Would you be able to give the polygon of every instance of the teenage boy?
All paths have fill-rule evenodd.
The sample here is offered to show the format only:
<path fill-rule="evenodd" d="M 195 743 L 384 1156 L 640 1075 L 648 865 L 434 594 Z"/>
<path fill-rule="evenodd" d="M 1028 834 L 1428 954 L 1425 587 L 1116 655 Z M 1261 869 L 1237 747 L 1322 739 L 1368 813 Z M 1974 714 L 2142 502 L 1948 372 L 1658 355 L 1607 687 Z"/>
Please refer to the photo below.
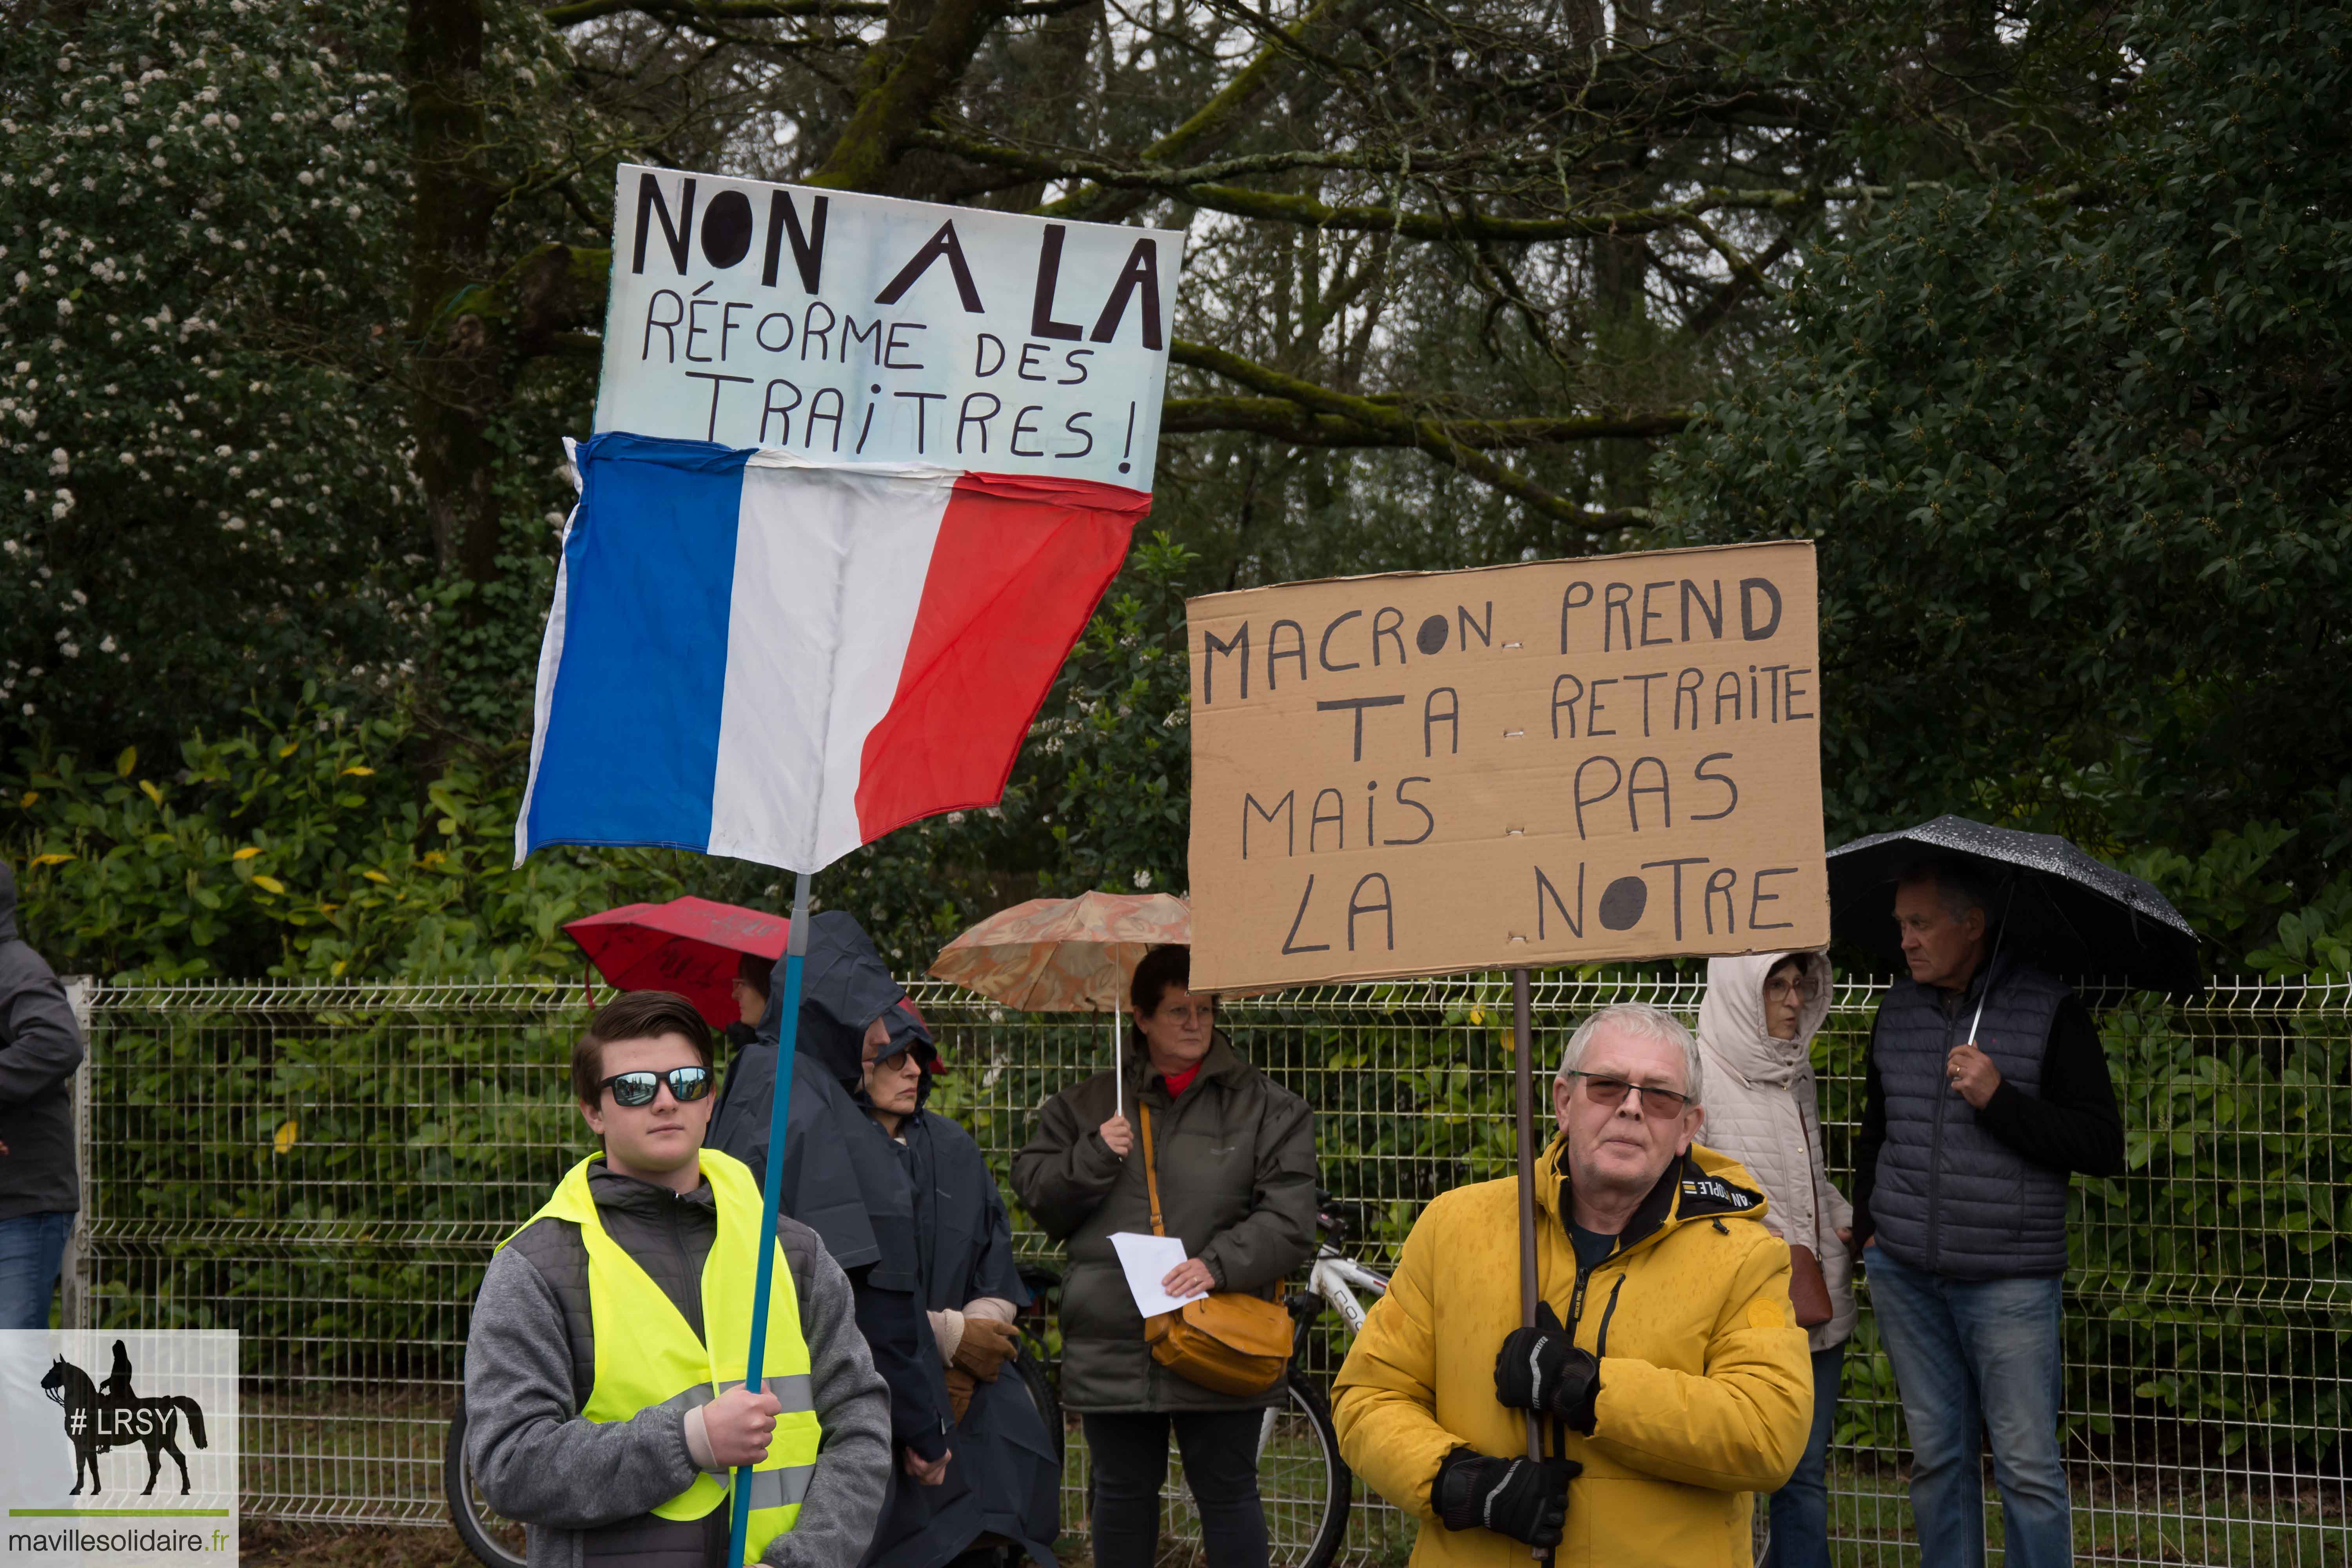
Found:
<path fill-rule="evenodd" d="M 733 1469 L 752 1465 L 749 1559 L 781 1568 L 854 1568 L 866 1550 L 879 1513 L 891 1465 L 888 1397 L 856 1324 L 850 1284 L 810 1229 L 782 1218 L 760 1394 L 744 1389 L 761 1200 L 749 1171 L 732 1157 L 702 1147 L 713 1081 L 710 1033 L 690 1003 L 669 993 L 635 992 L 601 1009 L 572 1052 L 572 1082 L 583 1116 L 604 1147 L 568 1173 L 547 1205 L 496 1254 L 478 1296 L 468 1337 L 465 1388 L 468 1459 L 486 1501 L 527 1527 L 531 1568 L 717 1568 L 727 1557 Z"/>

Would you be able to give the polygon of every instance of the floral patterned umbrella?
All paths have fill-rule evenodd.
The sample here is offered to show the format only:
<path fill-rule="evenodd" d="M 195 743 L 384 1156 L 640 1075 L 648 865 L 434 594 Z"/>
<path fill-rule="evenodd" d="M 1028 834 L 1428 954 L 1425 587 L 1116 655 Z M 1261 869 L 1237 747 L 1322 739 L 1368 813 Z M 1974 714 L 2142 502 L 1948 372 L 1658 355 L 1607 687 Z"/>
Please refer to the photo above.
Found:
<path fill-rule="evenodd" d="M 1190 910 L 1184 901 L 1168 894 L 1124 895 L 1089 891 L 1072 899 L 1031 900 L 986 918 L 948 944 L 929 969 L 932 976 L 955 982 L 1006 1005 L 1025 1011 L 1111 1012 L 1114 1022 L 1114 1064 L 1120 1049 L 1118 1021 L 1134 968 L 1153 946 L 1190 942 Z M 1123 1115 L 1123 1087 L 1118 1100 Z"/>

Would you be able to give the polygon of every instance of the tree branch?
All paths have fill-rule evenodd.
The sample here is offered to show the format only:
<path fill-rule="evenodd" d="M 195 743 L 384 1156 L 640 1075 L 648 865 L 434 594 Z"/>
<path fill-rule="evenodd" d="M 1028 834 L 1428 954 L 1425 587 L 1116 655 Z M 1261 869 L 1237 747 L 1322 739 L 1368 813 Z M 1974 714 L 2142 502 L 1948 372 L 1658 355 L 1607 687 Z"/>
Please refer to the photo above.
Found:
<path fill-rule="evenodd" d="M 868 59 L 879 70 L 879 80 L 868 78 L 848 122 L 823 164 L 806 183 L 815 186 L 860 191 L 881 191 L 911 132 L 919 128 L 959 83 L 972 57 L 1005 9 L 992 0 L 941 0 L 922 30 L 894 59 L 884 62 L 878 52 Z"/>
<path fill-rule="evenodd" d="M 1802 216 L 1775 238 L 1771 245 L 1750 262 L 1734 268 L 1732 278 L 1687 320 L 1685 333 L 1694 341 L 1703 337 L 1719 324 L 1746 295 L 1761 286 L 1768 294 L 1772 292 L 1764 275 L 1767 269 L 1790 252 L 1808 214 Z M 1718 243 L 1718 252 L 1728 248 Z"/>
<path fill-rule="evenodd" d="M 496 342 L 526 358 L 580 353 L 591 331 L 601 327 L 610 285 L 612 251 L 608 248 L 547 242 L 526 253 L 490 286 L 469 289 L 443 308 L 446 332 L 462 335 L 471 324 L 479 342 Z"/>
<path fill-rule="evenodd" d="M 1590 527 L 1595 514 L 1528 479 L 1485 455 L 1458 433 L 1458 426 L 1483 422 L 1450 422 L 1423 418 L 1396 406 L 1365 397 L 1339 393 L 1256 363 L 1227 351 L 1179 339 L 1171 343 L 1171 359 L 1297 405 L 1310 415 L 1327 415 L 1396 438 L 1381 444 L 1414 447 L 1518 500 L 1544 516 Z M 1683 427 L 1688 416 L 1670 410 L 1655 417 L 1662 423 L 1654 435 Z"/>
<path fill-rule="evenodd" d="M 774 41 L 722 32 L 708 26 L 719 22 L 848 17 L 887 17 L 890 11 L 889 0 L 569 0 L 540 13 L 551 26 L 566 27 L 612 16 L 633 13 L 741 44 L 767 44 Z M 1091 0 L 1032 0 L 999 6 L 997 16 L 1013 20 L 1059 16 L 1088 4 Z"/>
<path fill-rule="evenodd" d="M 1410 212 L 1384 205 L 1327 204 L 1314 197 L 1190 178 L 1196 171 L 1163 171 L 1126 167 L 1081 157 L 1044 154 L 948 132 L 920 130 L 910 132 L 905 142 L 1045 179 L 1087 179 L 1099 185 L 1150 189 L 1192 205 L 1244 217 L 1332 230 L 1386 233 L 1418 240 L 1478 240 L 1521 243 L 1649 232 L 1688 225 L 1714 210 L 1790 211 L 1823 203 L 1889 196 L 1893 187 L 1850 185 L 1824 190 L 1706 188 L 1690 200 L 1658 206 L 1616 209 L 1539 218 L 1500 217 L 1475 213 Z M 1404 156 L 1349 153 L 1285 155 L 1290 166 L 1344 166 L 1376 172 L 1407 173 Z M 1059 215 L 1068 204 L 1056 202 L 1039 211 Z"/>
<path fill-rule="evenodd" d="M 1267 35 L 1265 47 L 1197 111 L 1140 154 L 1147 162 L 1162 163 L 1180 157 L 1219 137 L 1264 92 L 1273 87 L 1284 68 L 1304 58 L 1302 47 L 1308 33 L 1335 9 L 1333 0 L 1319 0 L 1292 26 Z"/>
<path fill-rule="evenodd" d="M 1146 162 L 1163 163 L 1222 141 L 1240 116 L 1279 81 L 1282 75 L 1298 59 L 1308 31 L 1335 9 L 1334 0 L 1319 0 L 1297 24 L 1270 38 L 1257 55 L 1201 108 L 1172 131 L 1145 149 L 1140 157 Z M 1103 210 L 1110 205 L 1106 189 L 1082 188 L 1039 210 L 1047 216 L 1114 220 L 1127 212 Z"/>
<path fill-rule="evenodd" d="M 1162 434 L 1200 434 L 1231 431 L 1262 435 L 1295 445 L 1339 448 L 1419 447 L 1419 429 L 1369 426 L 1339 415 L 1312 412 L 1284 397 L 1210 396 L 1170 399 L 1163 405 Z M 1634 417 L 1580 416 L 1415 421 L 1415 426 L 1437 432 L 1450 444 L 1477 449 L 1515 449 L 1600 438 L 1652 437 L 1676 433 L 1688 423 L 1689 415 L 1677 410 Z"/>
<path fill-rule="evenodd" d="M 543 9 L 541 16 L 551 26 L 566 27 L 611 16 L 634 12 L 657 19 L 675 21 L 738 21 L 840 16 L 879 17 L 888 16 L 888 0 L 572 0 Z"/>

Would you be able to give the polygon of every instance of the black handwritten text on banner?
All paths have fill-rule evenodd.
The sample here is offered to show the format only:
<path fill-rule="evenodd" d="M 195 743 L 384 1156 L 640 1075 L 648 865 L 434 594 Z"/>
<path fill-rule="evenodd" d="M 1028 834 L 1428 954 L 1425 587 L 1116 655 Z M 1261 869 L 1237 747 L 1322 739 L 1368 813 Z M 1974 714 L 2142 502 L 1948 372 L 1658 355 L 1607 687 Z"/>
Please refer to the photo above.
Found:
<path fill-rule="evenodd" d="M 786 450 L 825 462 L 923 462 L 962 470 L 1034 474 L 1150 489 L 1183 238 L 1180 232 L 1039 219 L 1014 215 L 623 164 L 617 177 L 613 274 L 595 428 Z"/>
<path fill-rule="evenodd" d="M 1811 543 L 1790 542 L 1312 582 L 1204 596 L 1189 602 L 1193 783 L 1190 858 L 1195 988 L 1216 992 L 1311 982 L 1817 946 L 1829 937 L 1821 802 L 1816 567 Z"/>

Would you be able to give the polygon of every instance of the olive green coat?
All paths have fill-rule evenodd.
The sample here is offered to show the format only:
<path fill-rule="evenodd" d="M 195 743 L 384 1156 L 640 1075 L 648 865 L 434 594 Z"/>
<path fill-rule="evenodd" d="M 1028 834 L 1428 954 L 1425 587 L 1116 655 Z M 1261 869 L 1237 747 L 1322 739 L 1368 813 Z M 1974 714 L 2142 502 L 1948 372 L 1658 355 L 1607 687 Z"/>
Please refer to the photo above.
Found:
<path fill-rule="evenodd" d="M 1284 1277 L 1304 1269 L 1315 1242 L 1317 1166 L 1312 1111 L 1303 1100 L 1260 1074 L 1218 1034 L 1189 1089 L 1171 1105 L 1163 1079 L 1137 1054 L 1127 1062 L 1127 1118 L 1140 1138 L 1139 1105 L 1150 1107 L 1164 1227 L 1210 1267 L 1219 1288 L 1274 1298 Z M 1103 1071 L 1047 1100 L 1034 1134 L 1013 1163 L 1013 1185 L 1022 1202 L 1048 1235 L 1067 1244 L 1069 1258 L 1059 1310 L 1064 1341 L 1061 1389 L 1065 1406 L 1078 1411 L 1213 1411 L 1264 1406 L 1281 1395 L 1223 1395 L 1178 1377 L 1150 1360 L 1141 1322 L 1108 1237 L 1114 1233 L 1151 1231 L 1141 1144 L 1124 1161 L 1110 1152 L 1097 1130 L 1114 1114 L 1114 1078 Z"/>

